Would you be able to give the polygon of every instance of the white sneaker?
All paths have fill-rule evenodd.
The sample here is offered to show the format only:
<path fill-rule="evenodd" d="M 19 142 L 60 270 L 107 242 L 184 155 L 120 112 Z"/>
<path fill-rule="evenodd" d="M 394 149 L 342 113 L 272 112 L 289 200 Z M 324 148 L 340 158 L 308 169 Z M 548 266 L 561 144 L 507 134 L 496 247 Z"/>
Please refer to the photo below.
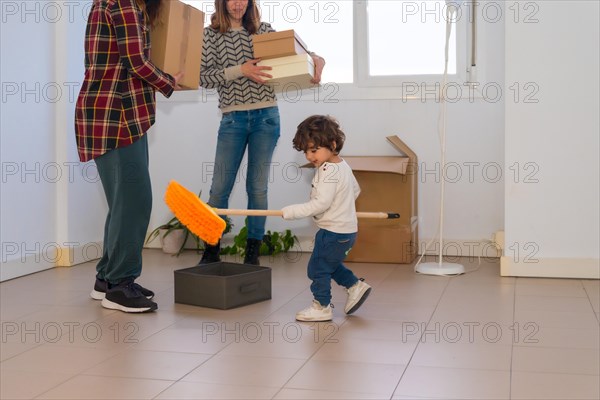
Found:
<path fill-rule="evenodd" d="M 318 321 L 316 322 L 325 321 L 331 321 L 333 315 L 332 306 L 331 304 L 326 307 L 322 306 L 318 301 L 314 300 L 311 306 L 301 311 L 296 314 L 296 320 L 301 321 Z"/>
<path fill-rule="evenodd" d="M 364 279 L 361 278 L 358 282 L 347 290 L 348 296 L 345 306 L 345 314 L 351 314 L 355 312 L 362 305 L 369 295 L 371 291 L 371 286 L 364 282 Z"/>

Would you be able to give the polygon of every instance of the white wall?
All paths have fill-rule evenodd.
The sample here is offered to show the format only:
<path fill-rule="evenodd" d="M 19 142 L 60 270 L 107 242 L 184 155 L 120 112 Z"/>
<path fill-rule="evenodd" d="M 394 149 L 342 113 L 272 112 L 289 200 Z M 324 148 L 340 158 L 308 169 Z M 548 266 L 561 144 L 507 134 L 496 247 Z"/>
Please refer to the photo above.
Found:
<path fill-rule="evenodd" d="M 80 163 L 77 153 L 74 130 L 74 117 L 75 101 L 83 80 L 84 70 L 83 60 L 84 56 L 83 42 L 87 17 L 91 3 L 88 0 L 70 4 L 71 17 L 67 18 L 68 13 L 56 27 L 57 43 L 66 43 L 66 47 L 56 47 L 56 82 L 67 82 L 66 86 L 73 87 L 73 90 L 63 96 L 57 106 L 58 123 L 56 127 L 57 158 L 63 166 L 64 177 L 57 186 L 57 241 L 62 244 L 63 254 L 57 264 L 67 266 L 83 262 L 100 256 L 103 228 L 107 210 L 104 194 L 94 162 Z"/>
<path fill-rule="evenodd" d="M 448 106 L 447 161 L 460 166 L 461 179 L 446 186 L 446 240 L 464 243 L 490 237 L 493 232 L 505 228 L 507 244 L 537 242 L 541 259 L 598 260 L 598 37 L 597 2 L 537 2 L 540 6 L 539 25 L 514 24 L 506 17 L 499 23 L 488 22 L 479 40 L 485 50 L 480 52 L 483 84 L 492 83 L 505 89 L 495 102 L 480 98 L 471 103 L 467 98 Z M 1 166 L 1 280 L 55 265 L 54 247 L 74 247 L 72 256 L 75 261 L 85 258 L 82 250 L 101 240 L 106 205 L 92 164 L 78 164 L 72 126 L 72 99 L 59 98 L 49 91 L 59 85 L 66 97 L 71 84 L 82 80 L 84 9 L 89 2 L 66 5 L 62 2 L 9 2 L 19 8 L 16 13 L 3 7 L 1 32 L 2 104 Z M 297 123 L 312 113 L 327 113 L 338 117 L 348 136 L 345 155 L 391 155 L 396 154 L 383 138 L 397 133 L 419 156 L 422 171 L 419 202 L 421 239 L 433 238 L 437 233 L 439 183 L 435 181 L 439 152 L 437 125 L 439 104 L 430 99 L 401 101 L 401 95 L 366 99 L 354 90 L 350 97 L 337 96 L 338 103 L 313 102 L 306 98 L 299 102 L 281 101 L 282 135 L 274 159 L 276 166 L 270 193 L 272 209 L 308 198 L 308 175 L 296 182 L 283 177 L 284 166 L 305 161 L 290 145 Z M 214 99 L 203 101 L 198 93 L 176 94 L 172 100 L 159 99 L 158 122 L 150 134 L 151 162 L 155 200 L 150 230 L 170 217 L 162 199 L 167 180 L 176 179 L 195 191 L 202 189 L 206 200 L 211 178 L 202 174 L 202 168 L 213 161 L 219 115 Z M 537 82 L 541 89 L 537 105 L 509 102 L 513 82 Z M 513 162 L 535 162 L 539 167 L 540 184 L 513 183 Z M 309 220 L 289 223 L 271 217 L 268 229 L 292 228 L 299 236 L 310 237 L 314 229 Z M 237 186 L 230 206 L 243 208 L 246 200 L 242 184 Z M 49 4 L 63 6 L 62 26 L 53 21 Z M 501 178 L 496 180 L 496 165 L 500 165 Z M 6 91 L 14 87 L 19 88 L 13 95 Z M 555 57 L 557 48 L 566 56 Z M 563 26 L 560 36 L 553 28 Z M 56 179 L 57 167 L 62 177 Z"/>
<path fill-rule="evenodd" d="M 90 2 L 61 2 L 30 1 L 26 2 L 2 2 L 1 47 L 2 98 L 1 139 L 1 238 L 0 281 L 52 267 L 58 264 L 84 260 L 83 248 L 91 258 L 97 254 L 105 211 L 104 201 L 95 178 L 95 171 L 79 163 L 76 152 L 73 128 L 73 116 L 74 100 L 81 84 L 83 72 L 83 34 Z M 85 169 L 90 176 L 81 174 Z"/>
<path fill-rule="evenodd" d="M 599 135 L 599 3 L 588 1 L 538 1 L 537 23 L 525 23 L 511 19 L 506 19 L 506 87 L 529 82 L 539 89 L 536 103 L 507 101 L 505 114 L 506 128 L 505 136 L 506 170 L 517 163 L 521 166 L 521 179 L 506 179 L 506 249 L 502 264 L 503 275 L 535 276 L 600 277 L 599 264 Z M 524 173 L 532 173 L 536 171 L 534 182 L 526 182 Z M 524 163 L 530 163 L 530 170 L 523 170 Z M 525 1 L 518 4 L 523 9 Z"/>
<path fill-rule="evenodd" d="M 20 274 L 52 267 L 52 249 L 47 257 L 38 257 L 41 250 L 54 240 L 55 212 L 54 185 L 43 178 L 44 167 L 54 160 L 55 145 L 53 105 L 46 101 L 43 89 L 47 83 L 54 81 L 53 54 L 53 26 L 45 23 L 23 24 L 20 18 L 6 18 L 3 10 L 0 39 L 1 43 L 2 102 L 0 148 L 2 170 L 1 211 L 2 277 L 9 269 L 11 274 Z M 27 41 L 19 38 L 35 39 L 36 45 L 29 51 L 24 51 L 24 45 Z M 44 68 L 40 68 L 40 62 L 44 63 Z"/>
<path fill-rule="evenodd" d="M 335 95 L 333 88 L 326 87 L 315 102 L 315 92 L 305 91 L 298 102 L 293 94 L 279 100 L 282 122 L 282 134 L 274 156 L 275 167 L 269 194 L 270 208 L 279 208 L 292 203 L 306 201 L 309 191 L 310 173 L 305 173 L 299 181 L 284 178 L 285 172 L 295 171 L 290 163 L 304 164 L 304 156 L 292 149 L 291 142 L 297 126 L 305 117 L 316 113 L 333 115 L 339 120 L 347 135 L 343 155 L 398 155 L 384 138 L 396 134 L 418 154 L 421 171 L 419 193 L 420 235 L 421 243 L 436 237 L 439 217 L 440 147 L 438 132 L 438 118 L 440 105 L 431 94 L 403 101 L 401 88 L 380 90 L 380 98 L 361 89 L 342 87 Z M 460 101 L 448 105 L 447 152 L 445 160 L 453 166 L 447 170 L 451 178 L 446 185 L 446 199 L 444 240 L 448 253 L 468 256 L 484 248 L 482 240 L 491 239 L 493 233 L 504 228 L 504 94 L 489 90 L 484 97 L 471 98 L 465 87 Z M 175 93 L 171 99 L 159 98 L 157 122 L 150 136 L 151 166 L 155 200 L 151 228 L 166 222 L 172 216 L 162 200 L 169 179 L 176 179 L 193 191 L 202 191 L 202 198 L 207 201 L 211 180 L 208 169 L 213 161 L 218 124 L 220 119 L 214 93 Z M 481 65 L 481 85 L 491 89 L 504 87 L 504 68 L 503 64 L 504 22 L 487 20 L 480 24 Z M 268 218 L 267 229 L 278 230 L 289 228 L 304 239 L 310 240 L 315 230 L 310 220 L 288 222 L 278 218 Z M 235 188 L 230 204 L 230 208 L 247 208 L 243 178 Z M 243 217 L 234 218 L 234 233 L 243 225 Z"/>
<path fill-rule="evenodd" d="M 342 154 L 351 155 L 395 155 L 399 154 L 385 141 L 385 136 L 397 134 L 418 153 L 421 170 L 419 206 L 422 226 L 420 232 L 422 238 L 431 238 L 437 234 L 440 171 L 437 120 L 439 104 L 431 102 L 392 100 L 341 100 L 336 104 L 315 103 L 309 100 L 296 103 L 280 101 L 282 121 L 282 134 L 273 159 L 274 165 L 269 197 L 271 209 L 308 200 L 311 171 L 304 171 L 300 180 L 296 178 L 298 170 L 295 166 L 305 164 L 304 155 L 293 150 L 291 143 L 297 124 L 310 115 L 317 113 L 330 114 L 338 118 L 348 137 Z M 455 182 L 446 184 L 446 222 L 445 237 L 450 241 L 469 241 L 490 238 L 493 232 L 503 228 L 503 180 L 494 180 L 496 172 L 503 164 L 502 142 L 503 128 L 502 103 L 490 104 L 480 99 L 472 104 L 467 101 L 449 106 L 449 125 L 447 135 L 447 160 L 461 167 L 448 172 L 462 174 Z M 155 204 L 151 225 L 156 226 L 171 218 L 168 209 L 160 200 L 170 179 L 178 180 L 192 191 L 203 191 L 202 199 L 207 200 L 211 182 L 210 167 L 213 161 L 219 117 L 216 102 L 179 102 L 174 98 L 160 103 L 158 121 L 150 137 L 151 165 L 154 188 Z M 280 230 L 290 227 L 300 236 L 310 237 L 315 230 L 310 220 L 291 222 L 276 218 L 268 218 L 267 229 Z M 235 188 L 230 208 L 247 208 L 243 178 Z M 244 222 L 241 216 L 235 219 L 235 233 Z M 468 165 L 472 165 L 472 183 L 470 179 Z"/>
<path fill-rule="evenodd" d="M 83 76 L 83 33 L 90 2 L 2 2 L 2 83 L 8 85 L 13 82 L 20 88 L 14 95 L 6 95 L 2 102 L 2 203 L 0 208 L 2 223 L 2 261 L 0 280 L 58 265 L 70 265 L 96 256 L 102 235 L 106 206 L 93 163 L 81 164 L 77 159 L 73 129 L 74 99 Z M 345 87 L 352 95 L 341 93 L 327 99 L 311 100 L 312 92 L 304 94 L 301 101 L 281 100 L 282 134 L 274 159 L 276 163 L 270 194 L 271 207 L 276 208 L 307 199 L 309 177 L 306 173 L 298 180 L 282 174 L 298 172 L 293 166 L 304 163 L 303 156 L 291 149 L 291 140 L 297 124 L 307 116 L 316 113 L 330 113 L 340 120 L 348 136 L 345 155 L 395 155 L 395 150 L 385 142 L 385 136 L 397 134 L 418 153 L 422 172 L 420 190 L 421 239 L 429 239 L 437 235 L 439 183 L 439 144 L 437 126 L 439 103 L 430 98 L 423 103 L 418 99 L 402 101 L 400 93 L 387 92 L 383 98 Z M 503 156 L 503 97 L 494 102 L 479 98 L 472 102 L 466 98 L 449 106 L 447 160 L 459 166 L 461 177 L 447 186 L 446 241 L 478 241 L 503 228 L 503 180 L 491 182 L 484 168 L 491 163 L 501 165 Z M 203 101 L 200 92 L 175 95 L 173 99 L 159 99 L 157 124 L 150 133 L 151 166 L 155 200 L 150 229 L 166 221 L 170 215 L 162 200 L 165 186 L 170 179 L 176 179 L 194 190 L 203 190 L 203 199 L 207 198 L 211 178 L 201 173 L 213 161 L 219 115 L 214 97 Z M 487 49 L 482 53 L 487 67 L 485 81 L 503 84 L 502 52 L 504 26 L 490 23 L 481 39 Z M 309 220 L 286 223 L 282 219 L 270 218 L 267 229 L 280 230 L 289 227 L 299 236 L 310 239 L 315 229 Z M 245 188 L 240 184 L 235 188 L 231 207 L 245 208 Z M 34 88 L 37 81 L 41 87 L 32 93 L 22 94 L 21 84 Z M 243 223 L 243 218 L 236 218 L 236 232 Z M 36 168 L 40 172 L 21 175 L 25 172 Z M 60 258 L 57 249 L 67 250 Z M 62 91 L 60 96 L 50 89 Z"/>

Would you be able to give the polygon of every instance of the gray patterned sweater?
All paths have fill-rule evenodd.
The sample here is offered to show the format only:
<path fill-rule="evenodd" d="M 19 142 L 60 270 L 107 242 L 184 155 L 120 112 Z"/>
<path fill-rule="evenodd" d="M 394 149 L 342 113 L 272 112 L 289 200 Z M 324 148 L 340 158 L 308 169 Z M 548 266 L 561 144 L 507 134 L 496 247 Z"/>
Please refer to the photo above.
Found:
<path fill-rule="evenodd" d="M 216 88 L 219 95 L 219 108 L 224 112 L 239 110 L 247 110 L 268 107 L 276 105 L 276 97 L 272 87 L 252 81 L 242 74 L 241 65 L 254 57 L 251 36 L 245 28 L 231 29 L 223 34 L 207 26 L 204 30 L 204 38 L 200 79 L 200 86 L 207 88 Z M 256 34 L 260 34 L 274 31 L 270 24 L 262 22 Z"/>

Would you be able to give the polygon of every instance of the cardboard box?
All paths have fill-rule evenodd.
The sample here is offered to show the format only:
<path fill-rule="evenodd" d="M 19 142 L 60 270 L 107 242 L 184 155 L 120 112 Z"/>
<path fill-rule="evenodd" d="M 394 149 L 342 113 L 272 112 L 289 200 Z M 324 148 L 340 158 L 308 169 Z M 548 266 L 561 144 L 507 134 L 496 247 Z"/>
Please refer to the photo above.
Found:
<path fill-rule="evenodd" d="M 273 76 L 268 80 L 266 84 L 273 85 L 275 92 L 285 92 L 289 90 L 299 90 L 317 86 L 310 81 L 314 78 L 315 69 L 311 55 L 306 54 L 295 55 L 259 61 L 258 65 L 263 65 L 270 66 L 274 69 L 265 72 Z"/>
<path fill-rule="evenodd" d="M 273 32 L 257 35 L 253 35 L 252 39 L 254 52 L 254 58 L 269 59 L 308 53 L 307 47 L 297 34 L 292 30 L 287 30 L 283 31 Z"/>
<path fill-rule="evenodd" d="M 197 9 L 178 0 L 163 1 L 159 19 L 151 31 L 151 59 L 155 65 L 169 74 L 174 75 L 181 71 L 185 72 L 183 79 L 178 84 L 187 90 L 199 90 L 200 69 L 203 41 L 204 13 Z"/>
<path fill-rule="evenodd" d="M 372 211 L 395 212 L 400 213 L 400 218 L 387 220 L 381 219 L 359 219 L 357 240 L 345 261 L 352 262 L 397 263 L 410 263 L 415 259 L 418 249 L 418 214 L 417 210 L 418 162 L 416 154 L 397 136 L 390 136 L 386 138 L 399 152 L 400 156 L 343 156 L 344 160 L 351 166 L 361 188 L 361 193 L 356 202 L 357 211 Z"/>
<path fill-rule="evenodd" d="M 228 309 L 271 299 L 271 269 L 267 267 L 234 263 L 218 262 L 174 271 L 175 296 L 175 302 L 180 303 L 219 309 Z"/>

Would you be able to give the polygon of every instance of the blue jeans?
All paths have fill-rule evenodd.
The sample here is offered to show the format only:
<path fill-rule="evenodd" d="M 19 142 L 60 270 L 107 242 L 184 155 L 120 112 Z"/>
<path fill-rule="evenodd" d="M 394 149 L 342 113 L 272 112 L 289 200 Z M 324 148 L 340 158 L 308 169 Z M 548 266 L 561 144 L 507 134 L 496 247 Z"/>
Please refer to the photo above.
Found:
<path fill-rule="evenodd" d="M 280 120 L 278 106 L 246 111 L 235 111 L 223 114 L 219 129 L 213 177 L 208 204 L 213 207 L 220 208 L 228 208 L 229 199 L 247 146 L 248 149 L 248 168 L 245 172 L 246 180 L 246 190 L 248 197 L 247 209 L 268 209 L 268 200 L 267 195 L 272 156 L 280 134 Z M 266 217 L 248 217 L 248 238 L 262 240 L 265 232 Z"/>
<path fill-rule="evenodd" d="M 326 306 L 331 303 L 331 278 L 339 285 L 349 289 L 359 280 L 352 271 L 345 266 L 342 262 L 350 251 L 356 239 L 356 233 L 342 234 L 321 229 L 316 233 L 314 249 L 308 264 L 308 277 L 312 280 L 311 289 L 314 297 L 321 305 Z"/>

